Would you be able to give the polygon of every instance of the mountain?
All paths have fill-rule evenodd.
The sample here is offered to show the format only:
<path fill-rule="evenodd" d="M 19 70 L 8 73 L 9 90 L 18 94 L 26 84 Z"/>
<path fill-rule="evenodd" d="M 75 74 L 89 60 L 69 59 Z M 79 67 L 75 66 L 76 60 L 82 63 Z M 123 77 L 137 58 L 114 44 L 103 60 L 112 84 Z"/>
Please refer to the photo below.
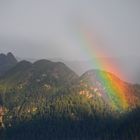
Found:
<path fill-rule="evenodd" d="M 31 139 L 42 140 L 46 139 L 51 140 L 91 140 L 91 139 L 98 140 L 138 140 L 140 137 L 139 133 L 140 129 L 140 119 L 139 121 L 140 113 L 140 85 L 134 85 L 123 81 L 113 74 L 106 71 L 96 70 L 90 70 L 81 75 L 80 77 L 62 62 L 54 62 L 42 59 L 32 63 L 24 60 L 19 62 L 0 77 L 0 132 L 2 135 L 2 140 L 15 140 L 22 139 L 20 140 Z"/>
<path fill-rule="evenodd" d="M 93 97 L 97 96 L 103 100 L 112 107 L 116 110 L 116 109 L 121 111 L 124 110 L 129 110 L 136 107 L 140 102 L 139 101 L 139 90 L 135 88 L 134 87 L 133 85 L 123 81 L 113 74 L 109 72 L 98 70 L 90 70 L 86 72 L 80 77 L 78 85 L 79 85 L 79 93 L 83 95 L 84 93 L 87 97 L 91 98 L 95 98 Z"/>
<path fill-rule="evenodd" d="M 48 84 L 52 85 L 61 86 L 68 84 L 70 84 L 75 81 L 78 77 L 76 74 L 63 63 L 59 62 L 54 62 L 47 60 L 40 60 L 33 63 L 23 60 L 15 65 L 15 66 L 5 73 L 1 79 L 0 82 L 1 83 L 8 86 L 8 88 L 21 85 L 23 86 L 24 85 L 27 87 L 35 85 L 36 86 L 40 86 L 44 84 Z"/>
<path fill-rule="evenodd" d="M 15 121 L 24 120 L 24 118 L 31 119 L 33 115 L 37 115 L 36 114 L 39 110 L 42 115 L 44 108 L 46 108 L 46 103 L 51 101 L 52 99 L 56 98 L 65 94 L 67 94 L 66 91 L 70 86 L 76 82 L 79 77 L 70 69 L 63 63 L 59 62 L 54 62 L 47 60 L 39 60 L 33 63 L 24 60 L 24 61 L 19 62 L 13 67 L 4 74 L 0 79 L 0 105 L 1 111 L 0 115 L 0 126 L 7 126 L 12 125 L 13 127 L 17 123 L 13 124 L 13 119 L 16 118 Z M 2 113 L 6 116 L 4 124 L 1 120 L 3 120 L 3 116 L 1 116 Z"/>
<path fill-rule="evenodd" d="M 12 53 L 8 52 L 10 53 L 7 53 L 7 55 L 1 53 L 0 56 L 0 77 L 2 75 L 11 68 L 17 64 L 17 61 L 15 57 Z"/>

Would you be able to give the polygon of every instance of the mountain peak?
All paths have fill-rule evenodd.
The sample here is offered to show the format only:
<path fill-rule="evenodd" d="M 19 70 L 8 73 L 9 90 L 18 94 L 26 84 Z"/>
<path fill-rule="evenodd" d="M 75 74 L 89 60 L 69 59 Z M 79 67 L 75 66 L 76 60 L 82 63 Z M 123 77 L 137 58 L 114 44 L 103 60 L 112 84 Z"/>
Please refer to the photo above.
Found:
<path fill-rule="evenodd" d="M 17 61 L 14 55 L 10 52 L 8 53 L 7 54 L 7 58 L 10 63 L 15 63 L 16 65 Z"/>
<path fill-rule="evenodd" d="M 44 65 L 49 64 L 52 63 L 50 64 L 54 63 L 49 60 L 43 59 L 39 60 L 38 60 L 32 64 L 37 65 Z"/>
<path fill-rule="evenodd" d="M 2 75 L 3 74 L 15 65 L 17 64 L 17 61 L 14 55 L 10 52 L 6 54 L 2 53 L 0 55 L 0 75 Z"/>
<path fill-rule="evenodd" d="M 7 56 L 15 56 L 11 53 L 13 52 L 9 52 L 8 51 Z"/>
<path fill-rule="evenodd" d="M 1 65 L 1 61 L 6 58 L 6 55 L 2 53 L 0 53 L 0 63 Z"/>

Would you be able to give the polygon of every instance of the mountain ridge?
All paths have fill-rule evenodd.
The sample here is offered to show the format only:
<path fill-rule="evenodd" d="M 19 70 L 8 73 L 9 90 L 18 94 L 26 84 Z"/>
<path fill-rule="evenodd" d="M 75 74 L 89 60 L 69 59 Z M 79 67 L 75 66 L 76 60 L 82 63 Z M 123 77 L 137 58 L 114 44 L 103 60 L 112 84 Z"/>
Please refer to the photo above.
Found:
<path fill-rule="evenodd" d="M 119 140 L 123 140 L 123 137 L 133 136 L 135 140 L 140 137 L 137 132 L 140 128 L 138 128 L 140 112 L 139 110 L 140 106 L 140 86 L 131 84 L 123 81 L 113 74 L 102 70 L 92 70 L 86 71 L 83 75 L 79 76 L 62 62 L 53 62 L 49 60 L 42 59 L 32 63 L 25 60 L 19 62 L 0 77 L 0 131 L 4 126 L 5 131 L 4 136 L 7 137 L 3 140 L 33 139 L 42 140 L 48 138 L 53 140 L 62 139 L 75 139 L 77 140 L 82 139 L 109 140 Z M 121 127 L 126 128 L 131 132 L 132 131 L 136 133 L 128 134 L 124 129 L 122 133 L 124 136 L 119 135 Z M 129 119 L 134 120 L 131 126 Z M 31 131 L 31 134 L 27 133 Z M 38 136 L 36 139 L 36 133 Z"/>
<path fill-rule="evenodd" d="M 16 59 L 14 55 L 10 52 L 6 54 L 1 53 L 0 56 L 0 77 L 2 75 L 9 70 L 11 70 L 9 69 L 16 65 L 18 61 Z"/>

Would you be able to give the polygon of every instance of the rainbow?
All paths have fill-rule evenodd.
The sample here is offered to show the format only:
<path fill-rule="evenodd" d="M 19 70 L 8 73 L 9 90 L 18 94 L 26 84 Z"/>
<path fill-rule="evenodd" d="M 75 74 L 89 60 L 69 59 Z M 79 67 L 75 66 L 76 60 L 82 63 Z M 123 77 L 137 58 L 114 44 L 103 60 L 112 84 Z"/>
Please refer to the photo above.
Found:
<path fill-rule="evenodd" d="M 78 39 L 80 43 L 80 46 L 85 53 L 86 51 L 86 54 L 91 61 L 91 64 L 93 68 L 97 67 L 101 70 L 105 70 L 109 68 L 111 73 L 116 73 L 114 74 L 119 75 L 119 77 L 123 78 L 123 74 L 119 71 L 117 65 L 116 65 L 112 62 L 106 60 L 102 58 L 97 58 L 97 56 L 103 56 L 107 56 L 107 54 L 105 55 L 105 51 L 103 50 L 99 50 L 98 47 L 97 43 L 94 42 L 97 42 L 92 39 L 94 39 L 93 36 L 89 30 L 84 30 L 82 27 L 82 31 L 81 29 L 79 33 L 78 31 Z M 110 75 L 104 72 L 100 71 L 98 74 L 98 76 L 101 80 L 104 87 L 106 87 L 106 93 L 109 99 L 109 102 L 112 106 L 113 107 L 117 109 L 124 109 L 128 108 L 128 103 L 127 99 L 125 95 L 126 91 L 126 88 L 123 82 L 120 79 L 119 81 L 114 78 L 111 79 Z"/>

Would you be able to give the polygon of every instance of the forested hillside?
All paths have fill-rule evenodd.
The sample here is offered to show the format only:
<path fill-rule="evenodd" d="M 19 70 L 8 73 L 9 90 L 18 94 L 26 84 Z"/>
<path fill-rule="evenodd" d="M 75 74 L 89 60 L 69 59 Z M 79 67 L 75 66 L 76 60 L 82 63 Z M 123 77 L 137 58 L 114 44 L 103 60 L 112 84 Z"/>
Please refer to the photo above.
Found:
<path fill-rule="evenodd" d="M 19 62 L 0 77 L 0 139 L 5 140 L 45 140 L 96 140 L 140 140 L 140 86 L 131 84 L 123 81 L 111 73 L 99 70 L 92 70 L 85 72 L 82 76 L 78 76 L 64 64 L 60 62 L 52 62 L 48 60 L 40 60 L 34 63 L 31 63 L 27 61 L 23 61 Z"/>

